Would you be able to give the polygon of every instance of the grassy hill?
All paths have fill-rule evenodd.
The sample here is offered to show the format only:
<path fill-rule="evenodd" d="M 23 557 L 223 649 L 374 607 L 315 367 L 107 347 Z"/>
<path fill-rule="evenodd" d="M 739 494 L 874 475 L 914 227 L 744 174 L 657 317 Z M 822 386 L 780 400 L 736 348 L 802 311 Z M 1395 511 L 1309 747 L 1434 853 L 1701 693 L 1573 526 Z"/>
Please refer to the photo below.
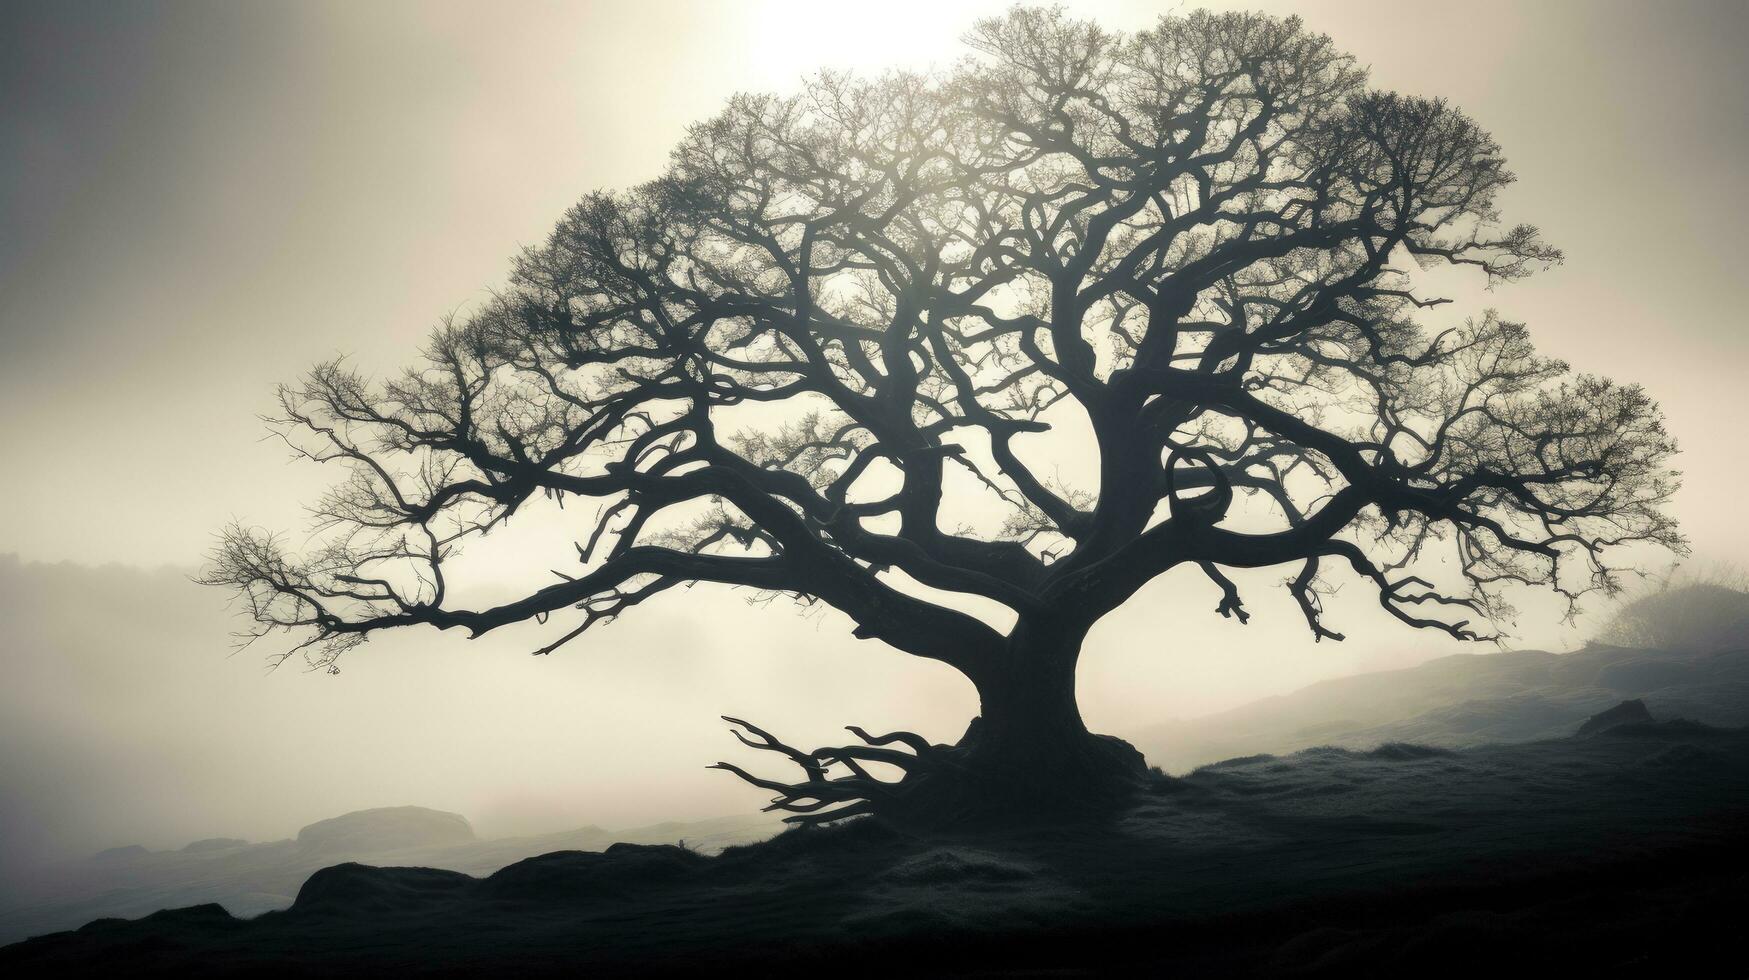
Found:
<path fill-rule="evenodd" d="M 414 974 L 681 974 L 827 970 L 840 975 L 1158 974 L 1347 976 L 1433 968 L 1436 974 L 1511 963 L 1514 972 L 1668 971 L 1734 952 L 1733 923 L 1749 861 L 1749 733 L 1643 719 L 1583 737 L 1456 751 L 1396 745 L 1365 753 L 1332 748 L 1230 761 L 1169 781 L 1118 818 L 1097 828 L 1038 828 L 964 839 L 903 837 L 865 820 L 838 829 L 797 831 L 710 857 L 685 847 L 617 844 L 602 852 L 564 851 L 527 859 L 483 877 L 428 868 L 333 865 L 310 876 L 289 909 L 242 921 L 211 904 L 126 922 L 110 920 L 0 950 L 0 971 L 59 975 L 124 966 L 132 973 Z"/>

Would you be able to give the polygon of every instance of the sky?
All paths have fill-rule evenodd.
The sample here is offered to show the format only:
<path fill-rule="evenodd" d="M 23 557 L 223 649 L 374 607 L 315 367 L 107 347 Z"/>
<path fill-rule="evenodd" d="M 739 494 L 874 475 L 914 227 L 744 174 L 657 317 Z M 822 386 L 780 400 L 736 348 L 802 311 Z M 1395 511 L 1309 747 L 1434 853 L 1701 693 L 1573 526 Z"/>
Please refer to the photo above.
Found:
<path fill-rule="evenodd" d="M 816 68 L 946 67 L 963 53 L 957 38 L 974 19 L 1005 10 L 1005 2 L 480 3 L 23 3 L 0 4 L 0 317 L 0 551 L 30 562 L 193 569 L 227 520 L 296 529 L 305 503 L 332 478 L 262 438 L 273 385 L 337 353 L 374 372 L 397 369 L 441 316 L 482 300 L 518 247 L 538 240 L 582 194 L 653 177 L 688 123 L 710 116 L 733 91 L 792 91 Z M 1738 46 L 1749 33 L 1749 5 L 1736 2 L 1343 2 L 1207 4 L 1299 14 L 1369 66 L 1377 86 L 1451 99 L 1497 136 L 1519 180 L 1502 201 L 1508 220 L 1536 222 L 1568 255 L 1563 267 L 1460 303 L 1454 317 L 1491 305 L 1529 325 L 1541 349 L 1588 371 L 1642 383 L 1664 404 L 1687 482 L 1674 508 L 1702 561 L 1734 563 L 1749 550 L 1737 492 L 1749 482 L 1741 440 L 1749 410 L 1740 388 L 1749 353 L 1737 266 L 1746 251 L 1742 162 L 1749 147 L 1749 79 Z M 576 718 L 526 710 L 532 687 L 586 712 L 602 700 L 648 705 L 625 738 L 664 738 L 681 717 L 705 739 L 709 697 L 666 699 L 631 665 L 657 644 L 711 652 L 755 679 L 734 709 L 812 727 L 829 720 L 846 684 L 861 684 L 857 707 L 954 737 L 974 704 L 963 684 L 933 667 L 856 645 L 830 616 L 809 620 L 719 594 L 662 601 L 661 627 L 618 624 L 545 675 L 519 658 L 487 692 L 460 639 L 430 635 L 398 642 L 436 650 L 431 667 L 385 653 L 336 678 L 258 670 L 213 698 L 285 700 L 286 706 L 367 703 L 466 702 L 454 725 L 480 746 L 451 780 L 478 778 L 502 754 L 567 736 Z M 1245 630 L 1214 618 L 1208 583 L 1168 575 L 1093 634 L 1080 681 L 1088 719 L 1113 731 L 1157 717 L 1207 712 L 1337 674 L 1396 665 L 1452 650 L 1443 640 L 1370 626 L 1358 597 L 1339 597 L 1364 626 L 1347 644 L 1313 646 L 1281 589 L 1248 597 L 1260 614 Z M 642 807 L 564 804 L 565 819 L 602 813 L 621 821 L 736 804 L 729 790 L 686 805 L 670 796 Z M 1113 28 L 1137 28 L 1184 3 L 1090 0 L 1066 5 Z M 240 670 L 220 635 L 170 647 L 178 670 Z M 418 727 L 333 721 L 365 757 Z M 1533 609 L 1517 642 L 1564 649 L 1577 635 Z M 203 718 L 219 738 L 259 738 L 235 712 Z M 29 649 L 12 633 L 0 658 L 54 656 L 52 631 Z M 330 790 L 319 803 L 340 808 L 369 794 Z M 368 785 L 373 769 L 356 761 L 347 779 Z M 706 751 L 680 738 L 675 759 Z M 101 710 L 98 696 L 64 710 Z M 888 724 L 865 714 L 835 723 Z M 516 659 L 507 640 L 490 657 Z"/>

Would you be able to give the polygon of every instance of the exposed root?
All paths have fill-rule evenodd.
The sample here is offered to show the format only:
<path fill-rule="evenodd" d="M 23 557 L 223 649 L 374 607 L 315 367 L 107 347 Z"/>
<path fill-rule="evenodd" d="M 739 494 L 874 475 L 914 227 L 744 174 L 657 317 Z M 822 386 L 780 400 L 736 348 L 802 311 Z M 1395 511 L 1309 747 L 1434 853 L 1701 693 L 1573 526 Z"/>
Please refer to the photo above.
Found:
<path fill-rule="evenodd" d="M 847 727 L 863 743 L 801 751 L 744 720 L 724 715 L 742 745 L 782 755 L 803 771 L 804 779 L 794 783 L 757 776 L 730 762 L 711 765 L 776 794 L 764 811 L 782 811 L 786 822 L 803 825 L 823 824 L 865 814 L 875 814 L 895 824 L 930 830 L 963 829 L 1037 820 L 1074 819 L 1112 811 L 1150 781 L 1142 755 L 1121 740 L 1090 734 L 1055 752 L 1037 745 L 1015 747 L 991 741 L 976 719 L 959 745 L 937 745 L 912 732 L 897 732 L 875 736 L 856 726 Z M 888 765 L 902 774 L 896 779 L 881 779 L 870 771 L 870 764 Z"/>
<path fill-rule="evenodd" d="M 820 748 L 808 753 L 780 741 L 768 732 L 744 720 L 723 715 L 737 739 L 747 747 L 780 753 L 802 769 L 807 778 L 795 784 L 759 777 L 729 762 L 719 762 L 707 768 L 727 770 L 748 783 L 778 794 L 764 810 L 789 812 L 783 819 L 789 823 L 815 825 L 874 812 L 884 804 L 896 804 L 918 784 L 912 777 L 953 765 L 945 746 L 935 746 L 916 733 L 895 732 L 875 737 L 856 725 L 847 729 L 866 744 Z M 887 781 L 874 777 L 862 763 L 877 763 L 895 767 L 905 774 L 899 781 Z M 887 747 L 896 742 L 911 748 L 911 753 Z M 842 768 L 846 775 L 833 775 L 834 767 Z"/>

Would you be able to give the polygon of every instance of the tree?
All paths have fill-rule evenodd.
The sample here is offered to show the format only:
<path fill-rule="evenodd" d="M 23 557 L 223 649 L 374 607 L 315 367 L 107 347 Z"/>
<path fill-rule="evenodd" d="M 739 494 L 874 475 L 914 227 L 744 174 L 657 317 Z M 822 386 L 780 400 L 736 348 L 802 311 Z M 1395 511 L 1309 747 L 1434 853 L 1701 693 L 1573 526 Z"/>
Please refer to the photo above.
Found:
<path fill-rule="evenodd" d="M 836 607 L 863 637 L 958 668 L 978 690 L 980 715 L 954 747 L 899 733 L 804 753 L 741 721 L 743 743 L 784 753 L 806 773 L 795 785 L 724 767 L 779 794 L 774 806 L 808 822 L 868 811 L 969 820 L 994 808 L 1108 805 L 1147 778 L 1141 755 L 1117 739 L 1089 734 L 1075 704 L 1075 664 L 1088 629 L 1162 572 L 1193 565 L 1218 588 L 1220 616 L 1249 616 L 1227 569 L 1280 566 L 1313 634 L 1340 640 L 1321 612 L 1324 575 L 1358 577 L 1403 624 L 1486 640 L 1509 585 L 1549 588 L 1569 600 L 1617 588 L 1617 553 L 1632 543 L 1683 546 L 1664 507 L 1676 484 L 1660 413 L 1640 388 L 1579 374 L 1534 352 L 1523 327 L 1490 313 L 1433 329 L 1443 299 L 1425 294 L 1423 270 L 1450 266 L 1497 284 L 1561 260 L 1532 226 L 1501 224 L 1495 196 L 1512 179 L 1492 138 L 1447 103 L 1372 90 L 1353 61 L 1295 19 L 1197 13 L 1124 36 L 1049 10 L 1017 9 L 973 29 L 968 60 L 946 75 L 818 76 L 794 97 L 743 95 L 685 136 L 662 177 L 628 192 L 590 194 L 515 264 L 511 283 L 475 314 L 437 329 L 421 365 L 379 384 L 334 361 L 280 392 L 279 430 L 301 454 L 349 467 L 351 477 L 317 506 L 326 543 L 300 558 L 259 530 L 229 529 L 206 576 L 247 596 L 259 632 L 301 630 L 300 650 L 324 665 L 377 630 L 421 624 L 479 634 L 519 620 L 561 620 L 543 654 L 682 583 L 719 583 Z M 445 568 L 462 544 L 541 500 L 595 500 L 600 516 L 576 542 L 577 568 L 514 601 L 475 611 L 446 602 Z M 1099 466 L 1077 486 L 1049 474 L 1035 435 L 1072 422 L 1090 430 Z M 966 612 L 954 593 L 1009 609 L 1012 628 Z M 1454 558 L 1443 578 L 1426 571 L 1435 552 Z"/>

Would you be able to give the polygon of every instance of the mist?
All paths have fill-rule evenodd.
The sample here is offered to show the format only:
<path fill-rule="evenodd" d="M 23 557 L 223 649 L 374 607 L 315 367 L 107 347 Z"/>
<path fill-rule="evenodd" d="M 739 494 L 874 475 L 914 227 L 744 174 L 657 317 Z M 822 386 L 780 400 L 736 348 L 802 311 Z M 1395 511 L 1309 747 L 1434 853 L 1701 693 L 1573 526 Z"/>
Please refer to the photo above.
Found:
<path fill-rule="evenodd" d="M 137 843 L 158 851 L 216 835 L 268 842 L 292 836 L 305 824 L 354 809 L 411 804 L 464 813 L 486 837 L 707 818 L 757 809 L 764 795 L 704 766 L 739 752 L 719 715 L 751 717 L 804 741 L 830 741 L 848 724 L 907 729 L 950 743 L 977 712 L 976 692 L 952 669 L 854 639 L 842 614 L 705 585 L 608 626 L 551 656 L 530 656 L 550 632 L 530 623 L 473 640 L 436 631 L 404 631 L 374 639 L 333 674 L 310 670 L 297 656 L 271 668 L 272 640 L 237 652 L 230 634 L 245 625 L 222 593 L 192 584 L 188 569 L 34 563 L 0 555 L 0 642 L 13 661 L 0 696 L 0 823 L 5 863 L 16 869 Z M 1266 573 L 1258 578 L 1256 618 L 1246 627 L 1212 615 L 1218 590 L 1196 575 L 1164 577 L 1093 634 L 1079 682 L 1088 723 L 1121 735 L 1292 690 L 1321 678 L 1406 665 L 1458 649 L 1456 642 L 1407 642 L 1359 595 L 1332 600 L 1332 616 L 1374 625 L 1354 642 L 1312 646 L 1291 602 Z"/>
<path fill-rule="evenodd" d="M 124 843 L 168 847 L 211 834 L 274 840 L 313 820 L 360 807 L 414 803 L 465 813 L 485 835 L 704 817 L 750 809 L 761 795 L 703 766 L 735 750 L 718 715 L 753 717 L 811 745 L 848 722 L 953 740 L 977 709 L 973 691 L 955 672 L 851 637 L 843 616 L 706 585 L 654 602 L 555 656 L 529 657 L 546 633 L 532 623 L 473 640 L 429 630 L 374 639 L 331 676 L 292 660 L 270 671 L 267 644 L 233 652 L 225 596 L 190 583 L 216 529 L 231 519 L 289 528 L 332 474 L 292 462 L 259 428 L 274 383 L 338 352 L 377 372 L 400 366 L 440 316 L 480 302 L 518 246 L 538 240 L 581 193 L 651 177 L 683 130 L 737 90 L 788 90 L 816 67 L 944 66 L 958 56 L 956 33 L 1003 3 L 885 5 L 855 14 L 814 5 L 670 3 L 636 5 L 12 4 L 3 13 L 5 238 L 0 239 L 0 453 L 9 504 L 1 514 L 0 619 L 3 855 L 8 863 L 58 859 Z M 1665 31 L 1649 36 L 1650 4 L 1224 4 L 1298 12 L 1372 66 L 1377 85 L 1448 96 L 1496 134 L 1522 180 L 1506 201 L 1568 251 L 1567 266 L 1495 294 L 1458 295 L 1529 322 L 1541 348 L 1587 370 L 1641 380 L 1666 406 L 1690 482 L 1676 510 L 1702 558 L 1740 558 L 1749 538 L 1728 488 L 1749 479 L 1735 441 L 1749 417 L 1735 391 L 1747 340 L 1729 263 L 1745 248 L 1738 178 L 1745 143 L 1744 9 L 1735 3 L 1657 8 Z M 1214 616 L 1218 590 L 1193 572 L 1162 577 L 1094 631 L 1080 672 L 1081 704 L 1091 726 L 1120 735 L 1170 718 L 1209 714 L 1325 678 L 1415 663 L 1456 650 L 1453 641 L 1397 628 L 1363 595 L 1337 595 L 1329 612 L 1350 640 L 1314 645 L 1274 570 L 1239 577 L 1256 616 L 1248 627 Z M 479 595 L 506 594 L 548 576 L 539 549 L 570 545 L 532 531 L 483 550 L 470 568 Z M 1586 635 L 1551 603 L 1526 602 L 1512 645 L 1567 650 Z M 1147 22 L 1170 4 L 1092 2 L 1073 6 L 1117 28 Z M 1620 227 L 1635 228 L 1646 248 L 1611 241 Z M 926 9 L 936 23 L 925 32 L 907 25 Z"/>

